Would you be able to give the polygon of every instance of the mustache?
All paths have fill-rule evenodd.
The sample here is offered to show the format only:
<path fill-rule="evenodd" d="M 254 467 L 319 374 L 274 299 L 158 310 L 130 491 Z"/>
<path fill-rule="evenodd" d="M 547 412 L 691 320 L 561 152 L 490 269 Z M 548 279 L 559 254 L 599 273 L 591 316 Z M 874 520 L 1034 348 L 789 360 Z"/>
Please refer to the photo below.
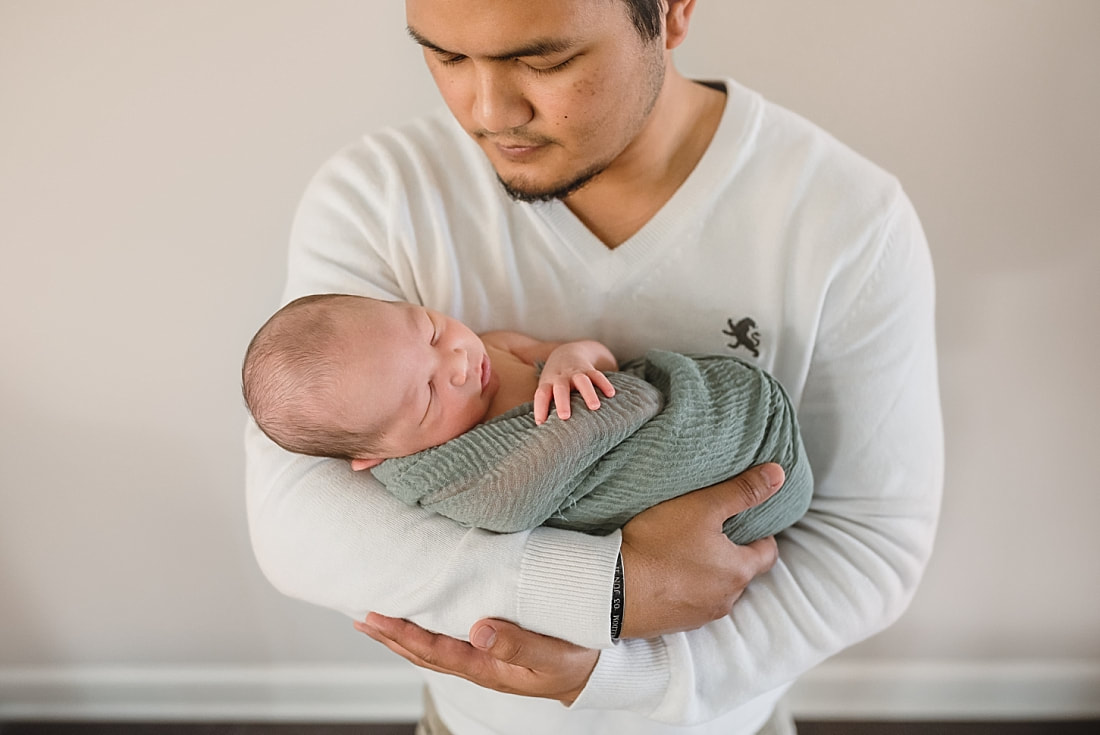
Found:
<path fill-rule="evenodd" d="M 484 129 L 476 129 L 471 133 L 475 138 L 487 140 L 496 144 L 508 147 L 538 146 L 556 143 L 556 139 L 549 136 L 533 133 L 522 128 L 516 128 L 510 130 L 494 132 Z"/>

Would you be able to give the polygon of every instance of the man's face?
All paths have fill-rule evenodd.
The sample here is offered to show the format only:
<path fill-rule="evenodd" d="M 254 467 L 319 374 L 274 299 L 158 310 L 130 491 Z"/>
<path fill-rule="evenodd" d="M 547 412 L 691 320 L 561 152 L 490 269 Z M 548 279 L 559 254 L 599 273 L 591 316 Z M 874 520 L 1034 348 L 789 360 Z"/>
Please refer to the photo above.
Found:
<path fill-rule="evenodd" d="M 644 41 L 630 20 L 622 0 L 558 0 L 544 4 L 522 0 L 406 0 L 407 20 L 411 34 L 424 48 L 425 59 L 444 100 L 460 124 L 481 146 L 509 193 L 522 201 L 564 197 L 610 166 L 629 146 L 645 125 L 663 83 L 666 56 L 660 39 Z"/>

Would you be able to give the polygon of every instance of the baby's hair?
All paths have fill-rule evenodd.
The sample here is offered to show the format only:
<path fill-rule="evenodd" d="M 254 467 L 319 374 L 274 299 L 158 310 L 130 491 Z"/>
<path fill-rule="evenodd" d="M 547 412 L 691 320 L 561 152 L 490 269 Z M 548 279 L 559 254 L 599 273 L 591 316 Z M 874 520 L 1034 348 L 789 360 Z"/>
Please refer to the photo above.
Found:
<path fill-rule="evenodd" d="M 341 341 L 348 337 L 345 319 L 363 318 L 362 306 L 373 299 L 343 294 L 316 294 L 295 299 L 279 310 L 258 330 L 248 346 L 242 368 L 242 388 L 246 406 L 262 431 L 278 445 L 291 452 L 349 460 L 379 454 L 381 439 L 379 432 L 365 427 L 342 427 L 329 407 L 339 405 Z"/>

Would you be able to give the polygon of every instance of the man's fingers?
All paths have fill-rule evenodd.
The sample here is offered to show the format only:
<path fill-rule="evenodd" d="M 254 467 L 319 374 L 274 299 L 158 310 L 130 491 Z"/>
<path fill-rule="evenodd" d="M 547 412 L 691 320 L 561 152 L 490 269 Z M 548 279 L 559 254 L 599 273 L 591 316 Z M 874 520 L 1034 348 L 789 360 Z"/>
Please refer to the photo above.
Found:
<path fill-rule="evenodd" d="M 355 622 L 354 625 L 356 629 L 370 637 L 401 657 L 418 666 L 443 673 L 452 673 L 442 669 L 408 650 L 397 642 L 386 636 L 378 630 L 360 622 Z"/>
<path fill-rule="evenodd" d="M 475 623 L 470 632 L 471 643 L 474 647 L 484 651 L 496 659 L 512 666 L 535 670 L 541 670 L 548 665 L 560 661 L 563 655 L 580 648 L 571 643 L 532 632 L 507 621 L 492 619 L 486 619 Z"/>
<path fill-rule="evenodd" d="M 461 641 L 432 633 L 406 620 L 370 613 L 364 622 L 356 622 L 355 627 L 366 634 L 407 658 L 413 657 L 432 667 L 446 665 L 448 643 L 462 645 Z M 451 651 L 452 657 L 456 651 Z"/>
<path fill-rule="evenodd" d="M 522 660 L 521 653 L 524 649 L 522 644 L 503 621 L 480 621 L 471 628 L 470 639 L 473 646 L 488 653 L 497 659 L 506 663 L 522 666 L 530 666 Z"/>
<path fill-rule="evenodd" d="M 774 537 L 770 536 L 740 547 L 743 550 L 751 550 L 756 568 L 751 576 L 754 577 L 771 569 L 778 559 L 778 548 L 777 543 Z"/>
<path fill-rule="evenodd" d="M 582 689 L 599 657 L 599 651 L 584 648 L 570 642 L 533 632 L 507 621 L 496 619 L 484 619 L 471 626 L 470 635 L 471 645 L 505 667 L 509 677 L 531 676 L 550 697 L 570 704 Z"/>
<path fill-rule="evenodd" d="M 469 643 L 441 634 L 432 633 L 409 621 L 370 613 L 365 620 L 355 623 L 355 628 L 417 666 L 464 678 L 476 684 L 503 692 L 552 698 L 570 705 L 583 689 L 599 657 L 599 651 L 580 647 L 568 642 L 529 631 L 502 620 L 488 619 L 477 622 L 471 630 Z"/>
<path fill-rule="evenodd" d="M 699 499 L 716 515 L 721 515 L 723 520 L 762 503 L 774 494 L 783 484 L 785 477 L 782 467 L 774 463 L 767 463 L 750 469 L 731 479 L 697 492 Z"/>
<path fill-rule="evenodd" d="M 364 622 L 355 622 L 356 629 L 384 645 L 390 650 L 418 666 L 442 673 L 456 675 L 468 678 L 475 676 L 484 668 L 484 653 L 476 650 L 466 643 L 448 636 L 432 633 L 408 621 L 370 613 Z"/>
<path fill-rule="evenodd" d="M 538 668 L 542 658 L 539 654 L 540 647 L 552 640 L 538 634 L 525 630 L 505 621 L 497 620 L 482 620 L 475 624 L 470 630 L 470 639 L 473 646 L 486 652 L 499 661 L 515 666 L 534 669 Z"/>
<path fill-rule="evenodd" d="M 353 624 L 357 631 L 365 634 L 374 640 L 382 644 L 390 650 L 415 664 L 430 668 L 427 663 L 421 660 L 414 654 L 388 636 L 382 630 L 368 622 L 358 621 L 354 621 Z"/>

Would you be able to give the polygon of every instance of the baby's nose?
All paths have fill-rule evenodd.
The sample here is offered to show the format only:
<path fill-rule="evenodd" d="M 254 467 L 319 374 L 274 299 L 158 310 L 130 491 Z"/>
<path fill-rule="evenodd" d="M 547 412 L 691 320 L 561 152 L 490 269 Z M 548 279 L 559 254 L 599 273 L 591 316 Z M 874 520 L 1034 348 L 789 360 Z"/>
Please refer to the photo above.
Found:
<path fill-rule="evenodd" d="M 452 385 L 458 387 L 464 385 L 468 378 L 469 369 L 467 352 L 463 349 L 455 349 L 453 357 L 453 367 L 451 381 Z"/>

